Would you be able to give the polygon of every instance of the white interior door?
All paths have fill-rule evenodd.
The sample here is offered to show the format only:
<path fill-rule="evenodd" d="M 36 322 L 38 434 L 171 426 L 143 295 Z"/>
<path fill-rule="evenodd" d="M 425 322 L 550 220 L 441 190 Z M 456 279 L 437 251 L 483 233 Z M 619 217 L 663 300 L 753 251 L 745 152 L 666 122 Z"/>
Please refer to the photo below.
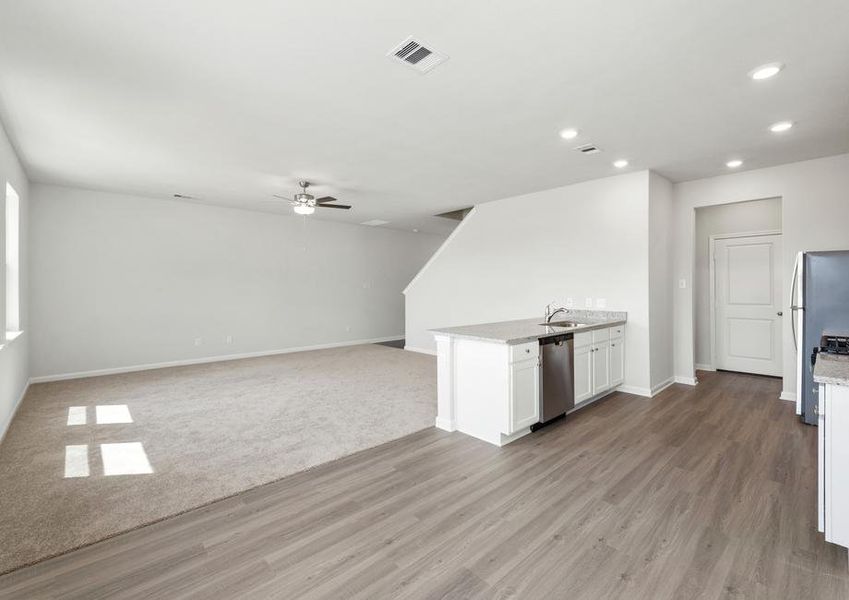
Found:
<path fill-rule="evenodd" d="M 716 368 L 721 369 L 776 376 L 782 376 L 781 331 L 781 279 L 780 274 L 781 234 L 719 239 L 714 240 L 714 280 L 715 284 L 714 319 L 716 346 Z"/>

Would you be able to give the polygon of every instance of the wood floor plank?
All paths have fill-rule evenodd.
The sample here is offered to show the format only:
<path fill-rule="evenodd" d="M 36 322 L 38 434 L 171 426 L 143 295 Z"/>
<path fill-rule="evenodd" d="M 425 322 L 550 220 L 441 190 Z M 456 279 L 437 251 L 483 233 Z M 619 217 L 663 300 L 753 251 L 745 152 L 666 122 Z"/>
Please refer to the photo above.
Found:
<path fill-rule="evenodd" d="M 849 598 L 846 550 L 826 543 L 816 529 L 816 430 L 800 423 L 790 403 L 779 400 L 780 380 L 732 373 L 701 373 L 698 387 L 674 385 L 651 400 L 618 392 L 556 424 L 500 449 L 461 434 L 429 429 L 0 577 L 0 599 L 101 598 L 139 599 L 162 598 L 267 598 L 520 599 L 544 598 L 650 600 L 670 598 L 822 598 Z"/>

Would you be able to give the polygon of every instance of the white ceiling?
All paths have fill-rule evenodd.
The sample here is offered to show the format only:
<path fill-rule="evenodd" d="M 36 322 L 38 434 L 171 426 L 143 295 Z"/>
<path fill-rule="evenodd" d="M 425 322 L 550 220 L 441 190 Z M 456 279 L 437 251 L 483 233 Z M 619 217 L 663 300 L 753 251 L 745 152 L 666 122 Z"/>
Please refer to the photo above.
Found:
<path fill-rule="evenodd" d="M 626 157 L 634 169 L 653 169 L 677 181 L 724 173 L 727 159 L 741 157 L 749 169 L 849 151 L 849 3 L 844 0 L 656 0 L 514 1 L 344 2 L 340 0 L 212 0 L 76 1 L 29 0 L 0 2 L 0 98 L 3 120 L 33 180 L 163 197 L 182 192 L 212 203 L 266 210 L 289 210 L 266 201 L 272 193 L 293 193 L 300 177 L 322 183 L 316 190 L 354 204 L 354 211 L 318 211 L 316 217 L 358 222 L 377 218 L 391 221 L 389 226 L 446 232 L 453 224 L 428 215 L 490 200 L 614 174 L 612 159 Z M 411 33 L 451 58 L 426 76 L 386 59 L 386 52 Z M 773 60 L 788 65 L 778 77 L 756 83 L 746 76 L 753 67 Z M 570 148 L 586 141 L 600 145 L 603 154 L 581 156 Z M 768 132 L 768 125 L 786 118 L 798 124 L 782 136 Z M 581 137 L 566 143 L 556 133 L 567 125 L 581 129 Z"/>

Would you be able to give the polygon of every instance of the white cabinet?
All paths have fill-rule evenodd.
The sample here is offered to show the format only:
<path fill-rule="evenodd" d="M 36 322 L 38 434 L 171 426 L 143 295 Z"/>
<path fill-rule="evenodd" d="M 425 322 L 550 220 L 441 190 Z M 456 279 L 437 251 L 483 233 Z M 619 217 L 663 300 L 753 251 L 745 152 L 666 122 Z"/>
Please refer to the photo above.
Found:
<path fill-rule="evenodd" d="M 624 349 L 623 325 L 586 332 L 576 333 L 574 337 L 574 384 L 576 405 L 604 393 L 621 384 L 624 379 Z"/>
<path fill-rule="evenodd" d="M 818 415 L 818 433 L 819 437 L 818 470 L 819 531 L 824 532 L 826 541 L 843 546 L 849 547 L 849 471 L 846 467 L 849 461 L 849 386 L 828 384 L 819 386 Z"/>
<path fill-rule="evenodd" d="M 610 387 L 610 374 L 609 369 L 610 365 L 609 356 L 609 342 L 601 342 L 594 345 L 592 349 L 593 375 L 593 394 L 598 394 L 606 390 Z"/>
<path fill-rule="evenodd" d="M 508 404 L 508 425 L 506 434 L 512 434 L 539 421 L 539 390 L 540 366 L 538 357 L 529 360 L 513 363 L 510 370 L 510 392 Z"/>
<path fill-rule="evenodd" d="M 624 346 L 622 338 L 611 339 L 609 353 L 610 385 L 612 387 L 620 385 L 624 380 Z"/>
<path fill-rule="evenodd" d="M 593 366 L 591 356 L 591 345 L 586 345 L 574 348 L 574 373 L 575 405 L 592 397 L 593 395 Z"/>
<path fill-rule="evenodd" d="M 437 409 L 436 426 L 447 431 L 459 431 L 500 447 L 530 433 L 530 427 L 539 422 L 541 382 L 540 347 L 537 340 L 516 344 L 508 344 L 459 336 L 437 334 Z M 573 335 L 575 404 L 589 402 L 611 390 L 622 377 L 622 332 L 620 327 L 614 328 L 577 332 Z"/>

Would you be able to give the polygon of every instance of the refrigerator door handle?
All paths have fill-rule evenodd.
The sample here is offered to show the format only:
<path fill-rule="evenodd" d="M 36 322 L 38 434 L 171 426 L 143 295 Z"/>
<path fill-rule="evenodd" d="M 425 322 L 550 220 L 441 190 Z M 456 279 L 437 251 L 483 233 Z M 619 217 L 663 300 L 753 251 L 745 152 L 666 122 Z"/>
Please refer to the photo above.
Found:
<path fill-rule="evenodd" d="M 793 338 L 794 345 L 794 349 L 798 352 L 797 330 L 796 319 L 796 311 L 801 310 L 800 307 L 791 306 L 792 315 L 791 316 L 791 327 Z"/>
<path fill-rule="evenodd" d="M 800 253 L 797 257 L 794 266 L 791 287 L 791 304 L 790 308 L 792 312 L 791 325 L 794 345 L 794 349 L 798 352 L 798 340 L 796 320 L 796 311 L 800 310 L 803 308 L 797 305 L 797 292 L 799 280 L 799 266 L 802 259 L 802 254 Z"/>

